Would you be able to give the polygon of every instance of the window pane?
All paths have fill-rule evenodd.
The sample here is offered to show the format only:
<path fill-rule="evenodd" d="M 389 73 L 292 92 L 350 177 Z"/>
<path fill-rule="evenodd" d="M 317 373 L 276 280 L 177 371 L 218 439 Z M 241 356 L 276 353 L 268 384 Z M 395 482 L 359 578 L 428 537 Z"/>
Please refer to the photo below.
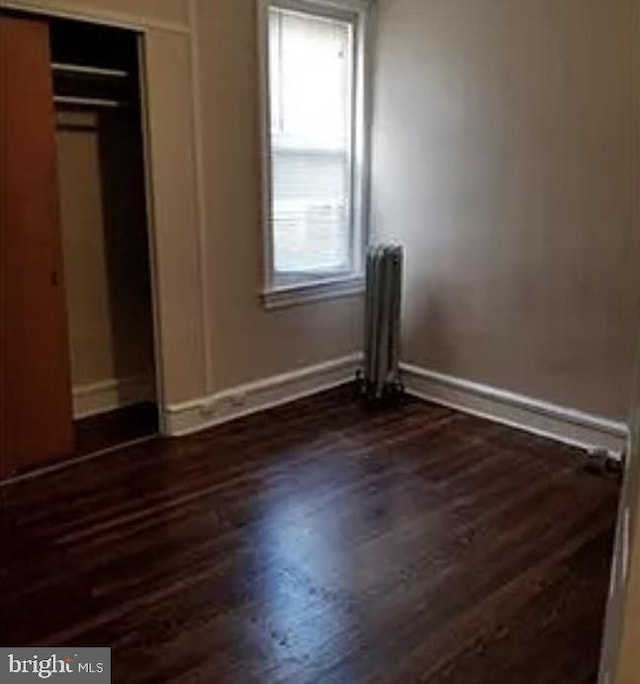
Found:
<path fill-rule="evenodd" d="M 351 23 L 272 8 L 270 12 L 270 74 L 272 201 L 271 215 L 273 235 L 274 267 L 276 275 L 327 273 L 351 270 L 351 160 L 352 70 L 353 33 Z"/>

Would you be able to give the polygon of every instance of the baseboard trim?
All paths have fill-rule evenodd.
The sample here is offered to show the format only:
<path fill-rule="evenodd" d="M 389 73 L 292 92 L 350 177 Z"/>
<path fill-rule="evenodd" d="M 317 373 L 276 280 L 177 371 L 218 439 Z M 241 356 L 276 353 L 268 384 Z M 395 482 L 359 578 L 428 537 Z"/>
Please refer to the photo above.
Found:
<path fill-rule="evenodd" d="M 362 353 L 349 356 L 246 384 L 239 385 L 229 389 L 198 400 L 168 406 L 165 412 L 165 433 L 171 436 L 181 436 L 191 434 L 260 411 L 296 400 L 343 384 L 354 378 L 362 363 Z"/>
<path fill-rule="evenodd" d="M 626 447 L 628 432 L 626 424 L 542 401 L 526 396 L 432 371 L 409 364 L 401 364 L 404 385 L 409 394 L 471 414 L 557 440 L 561 442 L 587 449 L 599 448 L 608 450 L 612 456 L 619 458 Z"/>
<path fill-rule="evenodd" d="M 140 402 L 154 400 L 154 384 L 147 376 L 135 376 L 127 378 L 114 378 L 94 383 L 73 387 L 73 414 L 75 419 L 81 419 Z"/>
<path fill-rule="evenodd" d="M 407 364 L 401 364 L 403 381 L 407 392 L 411 395 L 490 420 L 585 449 L 605 448 L 615 457 L 619 457 L 626 448 L 628 433 L 626 424 L 543 401 L 526 396 Z M 302 398 L 343 384 L 354 378 L 356 371 L 362 367 L 362 353 L 353 355 L 246 384 L 242 384 L 201 399 L 168 406 L 165 412 L 165 434 L 176 437 L 191 434 L 257 412 Z"/>

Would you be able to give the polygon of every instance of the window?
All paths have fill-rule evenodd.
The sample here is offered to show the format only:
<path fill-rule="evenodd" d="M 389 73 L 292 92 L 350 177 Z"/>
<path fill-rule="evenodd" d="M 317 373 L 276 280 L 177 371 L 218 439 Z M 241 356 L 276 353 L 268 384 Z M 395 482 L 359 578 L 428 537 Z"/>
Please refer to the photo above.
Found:
<path fill-rule="evenodd" d="M 265 230 L 266 274 L 265 302 L 269 304 L 288 303 L 302 298 L 348 294 L 362 288 L 361 270 L 364 235 L 365 130 L 364 121 L 364 47 L 366 4 L 359 0 L 262 0 L 264 59 L 263 67 L 264 127 Z"/>

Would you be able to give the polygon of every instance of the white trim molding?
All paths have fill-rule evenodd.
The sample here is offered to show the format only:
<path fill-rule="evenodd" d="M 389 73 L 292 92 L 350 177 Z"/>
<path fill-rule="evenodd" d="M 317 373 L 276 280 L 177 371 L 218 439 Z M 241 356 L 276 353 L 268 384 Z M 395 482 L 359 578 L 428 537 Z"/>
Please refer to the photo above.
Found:
<path fill-rule="evenodd" d="M 207 235 L 209 223 L 207 213 L 207 205 L 205 193 L 204 130 L 203 116 L 204 110 L 202 99 L 202 77 L 200 59 L 200 48 L 197 0 L 188 0 L 188 20 L 191 34 L 190 45 L 190 71 L 192 100 L 191 105 L 195 168 L 195 181 L 199 270 L 199 276 L 201 291 L 200 301 L 202 320 L 204 360 L 204 390 L 207 395 L 212 391 L 213 375 L 213 364 L 210 332 L 213 328 L 211 310 L 210 284 L 208 262 Z"/>
<path fill-rule="evenodd" d="M 365 282 L 363 275 L 353 275 L 347 277 L 279 287 L 263 291 L 261 296 L 264 307 L 268 310 L 287 307 L 310 302 L 343 297 L 359 295 L 364 292 Z"/>
<path fill-rule="evenodd" d="M 371 53 L 373 0 L 256 0 L 257 24 L 256 22 L 259 77 L 259 107 L 261 158 L 261 221 L 263 241 L 263 286 L 260 296 L 266 310 L 323 299 L 359 294 L 363 288 L 353 287 L 353 281 L 364 280 L 363 268 L 369 232 L 371 93 Z M 345 21 L 353 27 L 352 102 L 351 128 L 349 144 L 351 155 L 350 185 L 351 193 L 350 239 L 351 243 L 349 267 L 338 277 L 334 271 L 316 274 L 314 282 L 308 282 L 305 274 L 288 273 L 279 275 L 275 273 L 272 217 L 273 188 L 272 183 L 272 158 L 269 50 L 269 8 L 275 8 Z"/>
<path fill-rule="evenodd" d="M 406 391 L 413 396 L 446 406 L 496 422 L 504 424 L 585 449 L 606 449 L 613 456 L 619 458 L 626 447 L 628 435 L 627 424 L 539 400 L 526 396 L 432 371 L 408 364 L 401 364 L 402 376 Z"/>
<path fill-rule="evenodd" d="M 73 414 L 75 419 L 85 418 L 126 406 L 145 401 L 153 401 L 155 397 L 154 384 L 150 378 L 145 376 L 135 376 L 127 378 L 113 378 L 89 384 L 73 387 Z"/>
<path fill-rule="evenodd" d="M 11 9 L 67 19 L 85 21 L 98 24 L 142 32 L 152 29 L 188 35 L 190 31 L 189 23 L 144 15 L 109 10 L 101 7 L 81 5 L 77 3 L 71 3 L 64 0 L 2 0 L 2 8 Z"/>
<path fill-rule="evenodd" d="M 193 433 L 260 411 L 329 389 L 346 383 L 354 378 L 362 363 L 362 353 L 349 356 L 250 383 L 240 385 L 198 400 L 172 405 L 167 408 L 165 415 L 165 431 L 170 436 L 181 436 Z"/>

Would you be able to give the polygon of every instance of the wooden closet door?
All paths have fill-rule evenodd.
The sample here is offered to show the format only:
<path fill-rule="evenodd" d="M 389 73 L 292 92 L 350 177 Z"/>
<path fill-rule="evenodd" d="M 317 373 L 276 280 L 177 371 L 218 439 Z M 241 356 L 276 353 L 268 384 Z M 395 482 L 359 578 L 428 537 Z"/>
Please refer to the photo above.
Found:
<path fill-rule="evenodd" d="M 63 283 L 61 233 L 59 219 L 55 137 L 55 117 L 53 101 L 48 27 L 46 23 L 0 16 L 0 450 L 0 477 L 6 477 L 27 468 L 72 453 L 73 433 L 68 333 Z"/>

